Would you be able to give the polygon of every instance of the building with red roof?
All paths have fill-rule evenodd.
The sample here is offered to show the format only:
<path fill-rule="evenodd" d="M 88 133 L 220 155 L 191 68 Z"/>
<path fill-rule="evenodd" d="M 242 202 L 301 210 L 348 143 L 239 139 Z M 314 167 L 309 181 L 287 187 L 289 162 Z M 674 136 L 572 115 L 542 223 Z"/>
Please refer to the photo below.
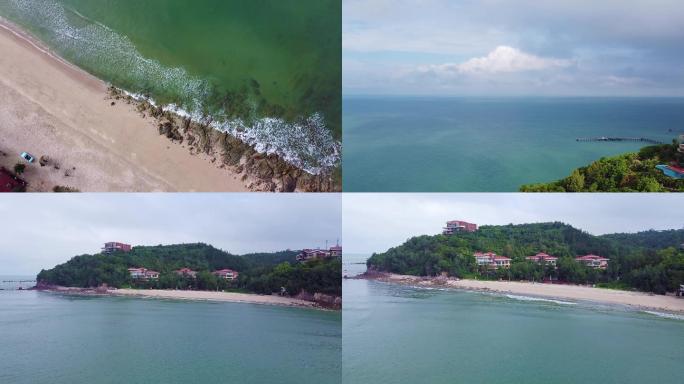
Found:
<path fill-rule="evenodd" d="M 182 268 L 178 270 L 173 271 L 179 276 L 189 278 L 195 278 L 197 273 L 197 272 L 192 270 L 188 268 Z"/>
<path fill-rule="evenodd" d="M 443 235 L 452 235 L 459 232 L 476 232 L 478 229 L 477 224 L 470 223 L 463 221 L 457 220 L 452 221 L 447 221 L 446 225 L 443 229 Z"/>
<path fill-rule="evenodd" d="M 497 255 L 496 253 L 490 252 L 483 253 L 481 252 L 477 252 L 473 255 L 475 258 L 478 266 L 486 266 L 493 269 L 504 268 L 509 268 L 511 263 L 511 258 L 504 256 Z"/>
<path fill-rule="evenodd" d="M 607 269 L 609 259 L 598 255 L 588 254 L 589 255 L 575 257 L 575 260 L 585 265 L 585 266 L 597 269 Z"/>
<path fill-rule="evenodd" d="M 539 264 L 551 265 L 556 266 L 557 261 L 558 257 L 552 256 L 547 254 L 543 252 L 540 252 L 535 255 L 526 257 L 527 260 L 532 261 Z"/>
<path fill-rule="evenodd" d="M 223 279 L 230 280 L 234 280 L 238 278 L 239 274 L 238 272 L 230 269 L 223 269 L 212 272 L 212 274 L 218 277 Z"/>
<path fill-rule="evenodd" d="M 102 249 L 102 253 L 125 252 L 129 252 L 132 250 L 132 246 L 129 244 L 122 243 L 116 242 L 107 242 Z"/>
<path fill-rule="evenodd" d="M 129 268 L 128 271 L 133 279 L 142 280 L 155 280 L 159 278 L 159 272 L 151 270 L 144 268 Z"/>

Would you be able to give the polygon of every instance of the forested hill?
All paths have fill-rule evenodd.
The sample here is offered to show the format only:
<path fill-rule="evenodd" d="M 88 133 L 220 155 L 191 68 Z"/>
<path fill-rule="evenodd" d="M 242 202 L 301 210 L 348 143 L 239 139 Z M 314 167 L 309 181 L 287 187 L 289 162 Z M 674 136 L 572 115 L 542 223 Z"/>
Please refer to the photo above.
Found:
<path fill-rule="evenodd" d="M 660 231 L 651 231 L 632 234 L 619 234 L 595 236 L 559 222 L 516 225 L 494 226 L 483 226 L 476 232 L 463 232 L 450 236 L 441 235 L 413 237 L 401 245 L 390 249 L 383 253 L 373 254 L 367 263 L 368 267 L 395 273 L 428 276 L 446 272 L 452 276 L 486 278 L 507 278 L 537 280 L 551 277 L 578 283 L 613 283 L 617 282 L 649 291 L 664 292 L 684 283 L 684 252 L 678 249 L 684 230 Z M 511 269 L 484 270 L 476 265 L 473 252 L 485 252 L 489 251 L 512 258 Z M 577 263 L 573 257 L 586 254 L 594 254 L 610 258 L 609 267 L 604 271 L 592 270 Z M 559 257 L 557 269 L 549 270 L 543 266 L 527 261 L 524 257 L 534 255 L 540 251 Z"/>
<path fill-rule="evenodd" d="M 684 166 L 684 154 L 677 152 L 678 142 L 672 144 L 649 146 L 643 148 L 637 153 L 629 153 L 612 157 L 605 157 L 593 162 L 587 166 L 576 169 L 567 177 L 557 181 L 546 183 L 524 185 L 520 187 L 520 192 L 684 192 L 684 180 L 671 178 L 656 168 L 657 165 L 674 163 Z"/>
<path fill-rule="evenodd" d="M 284 286 L 291 293 L 296 294 L 303 289 L 311 293 L 319 292 L 329 294 L 341 295 L 341 262 L 337 260 L 312 261 L 307 263 L 298 263 L 294 260 L 298 252 L 290 250 L 272 253 L 257 253 L 240 256 L 234 255 L 206 244 L 190 244 L 147 246 L 136 246 L 129 252 L 117 252 L 109 254 L 80 255 L 49 270 L 42 270 L 37 277 L 37 281 L 54 285 L 77 287 L 95 287 L 104 283 L 116 287 L 202 289 L 212 290 L 219 289 L 237 289 L 261 293 L 269 293 L 277 291 Z M 145 268 L 160 272 L 160 279 L 153 281 L 132 281 L 127 268 Z M 221 269 L 231 269 L 239 272 L 238 281 L 226 281 L 215 277 L 210 272 Z M 182 268 L 189 268 L 198 272 L 196 279 L 184 279 L 172 272 Z"/>

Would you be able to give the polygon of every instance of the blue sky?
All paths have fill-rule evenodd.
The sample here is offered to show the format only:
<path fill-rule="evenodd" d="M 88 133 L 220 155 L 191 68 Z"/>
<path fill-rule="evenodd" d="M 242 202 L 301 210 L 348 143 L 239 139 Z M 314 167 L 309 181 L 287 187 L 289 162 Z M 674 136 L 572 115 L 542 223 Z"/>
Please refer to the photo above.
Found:
<path fill-rule="evenodd" d="M 0 225 L 2 244 L 0 251 L 0 275 L 32 275 L 66 261 L 76 255 L 97 253 L 106 241 L 117 241 L 137 245 L 150 245 L 204 242 L 234 254 L 264 252 L 325 246 L 327 240 L 332 243 L 341 237 L 341 195 L 334 194 L 189 193 L 185 194 L 168 193 L 140 194 L 128 193 L 104 194 L 6 194 L 0 201 L 0 210 L 5 218 Z"/>
<path fill-rule="evenodd" d="M 343 0 L 343 81 L 345 94 L 399 94 L 505 96 L 509 95 L 610 96 L 684 96 L 684 3 L 680 0 L 604 0 L 600 1 L 572 0 L 537 1 L 530 0 Z"/>

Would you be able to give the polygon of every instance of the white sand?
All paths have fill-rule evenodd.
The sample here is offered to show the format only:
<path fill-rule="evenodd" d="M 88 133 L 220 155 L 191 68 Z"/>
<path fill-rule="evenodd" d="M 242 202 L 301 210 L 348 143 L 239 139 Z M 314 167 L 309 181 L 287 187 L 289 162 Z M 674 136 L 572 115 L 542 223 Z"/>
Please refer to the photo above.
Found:
<path fill-rule="evenodd" d="M 574 285 L 548 284 L 525 282 L 465 280 L 448 279 L 443 285 L 454 288 L 486 291 L 569 300 L 587 301 L 601 303 L 626 305 L 641 309 L 649 309 L 673 312 L 684 313 L 684 298 L 638 292 L 617 290 Z M 437 285 L 437 279 L 431 279 L 427 280 L 419 277 L 393 274 L 389 274 L 387 280 L 391 282 L 404 283 L 420 285 Z"/>
<path fill-rule="evenodd" d="M 234 302 L 274 305 L 304 307 L 315 308 L 315 303 L 303 300 L 285 297 L 269 295 L 263 295 L 227 292 L 197 291 L 171 290 L 153 290 L 131 289 L 117 289 L 109 292 L 114 295 L 147 297 L 154 298 L 215 301 Z"/>

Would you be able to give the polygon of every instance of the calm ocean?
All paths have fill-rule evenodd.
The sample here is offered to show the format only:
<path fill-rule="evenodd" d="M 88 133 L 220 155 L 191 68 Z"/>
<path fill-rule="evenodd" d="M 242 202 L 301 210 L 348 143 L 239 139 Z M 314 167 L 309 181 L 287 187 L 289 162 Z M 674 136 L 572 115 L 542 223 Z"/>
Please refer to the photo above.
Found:
<path fill-rule="evenodd" d="M 242 304 L 103 297 L 73 297 L 30 291 L 0 291 L 0 383 L 25 384 L 47 383 L 54 384 L 95 383 L 339 383 L 341 379 L 341 314 L 334 312 Z"/>
<path fill-rule="evenodd" d="M 449 383 L 621 383 L 681 383 L 684 372 L 682 357 L 684 350 L 684 319 L 670 319 L 620 308 L 577 303 L 573 305 L 550 301 L 530 301 L 524 297 L 505 296 L 453 290 L 447 291 L 422 289 L 363 280 L 345 280 L 343 284 L 345 303 L 343 314 L 343 383 Z M 349 259 L 344 269 L 359 272 Z"/>
<path fill-rule="evenodd" d="M 626 142 L 614 143 L 599 142 L 577 143 L 575 138 L 601 136 L 644 137 L 669 143 L 678 134 L 684 133 L 684 98 L 620 98 L 504 98 L 344 97 L 344 191 L 393 191 L 434 192 L 465 191 L 482 192 L 517 191 L 522 184 L 554 181 L 569 175 L 572 170 L 603 157 L 637 150 L 647 144 Z"/>
<path fill-rule="evenodd" d="M 341 7 L 340 0 L 262 0 L 240 1 L 207 0 L 199 1 L 175 0 L 2 0 L 0 4 L 0 15 L 27 29 L 66 59 L 105 80 L 134 93 L 147 94 L 161 103 L 174 103 L 193 116 L 212 115 L 216 126 L 230 132 L 238 132 L 241 136 L 301 162 L 304 167 L 314 168 L 337 157 L 333 153 L 341 136 Z M 226 116 L 231 112 L 222 106 L 230 92 L 234 101 L 241 98 L 235 94 L 246 95 L 245 105 L 256 108 L 258 97 L 282 107 L 285 119 L 270 119 L 259 111 L 251 122 L 230 121 Z M 300 123 L 300 117 L 309 119 L 304 123 Z"/>

